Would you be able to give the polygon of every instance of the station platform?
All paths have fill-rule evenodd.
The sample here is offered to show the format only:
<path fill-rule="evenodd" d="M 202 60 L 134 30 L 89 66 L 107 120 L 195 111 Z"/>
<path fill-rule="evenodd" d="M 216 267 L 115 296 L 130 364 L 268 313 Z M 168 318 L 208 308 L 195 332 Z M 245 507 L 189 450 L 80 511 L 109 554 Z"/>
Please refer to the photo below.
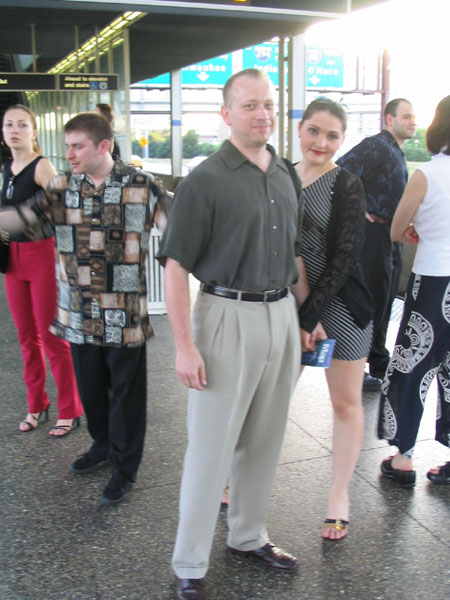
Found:
<path fill-rule="evenodd" d="M 169 600 L 174 599 L 174 578 L 169 565 L 177 523 L 178 494 L 186 439 L 186 391 L 177 380 L 174 369 L 174 348 L 166 315 L 152 316 L 156 336 L 148 343 L 148 425 L 144 456 L 136 485 L 120 505 L 102 508 L 99 497 L 110 476 L 105 469 L 78 478 L 69 474 L 69 465 L 91 445 L 84 417 L 81 428 L 58 440 L 47 435 L 56 418 L 56 407 L 50 408 L 50 420 L 28 434 L 18 433 L 18 423 L 27 413 L 20 350 L 5 298 L 3 278 L 0 278 L 1 343 L 0 348 L 0 448 L 1 456 L 0 599 L 7 600 Z M 349 534 L 339 543 L 321 540 L 321 525 L 325 515 L 331 470 L 331 411 L 323 370 L 307 368 L 299 381 L 291 405 L 284 446 L 271 499 L 267 526 L 272 541 L 299 557 L 300 567 L 295 576 L 271 572 L 225 553 L 226 511 L 219 515 L 206 585 L 210 600 L 447 600 L 450 596 L 450 487 L 430 484 L 425 475 L 429 468 L 448 460 L 448 450 L 434 441 L 435 388 L 430 392 L 415 454 L 417 486 L 406 490 L 380 476 L 379 464 L 390 452 L 386 442 L 378 440 L 375 429 L 378 409 L 378 394 L 365 393 L 366 430 L 363 448 L 351 485 L 351 518 Z M 53 404 L 57 396 L 50 373 L 47 387 Z M 398 315 L 391 321 L 390 344 L 396 332 Z"/>

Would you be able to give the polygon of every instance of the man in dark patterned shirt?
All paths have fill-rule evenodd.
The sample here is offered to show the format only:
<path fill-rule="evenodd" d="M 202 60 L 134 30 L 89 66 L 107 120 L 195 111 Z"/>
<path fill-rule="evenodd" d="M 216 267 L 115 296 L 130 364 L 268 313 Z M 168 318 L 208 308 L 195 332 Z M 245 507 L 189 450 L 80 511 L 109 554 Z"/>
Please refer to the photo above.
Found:
<path fill-rule="evenodd" d="M 112 476 L 102 495 L 102 504 L 119 502 L 132 487 L 142 457 L 146 420 L 146 340 L 153 335 L 147 311 L 145 268 L 150 229 L 155 221 L 160 226 L 167 215 L 166 193 L 151 175 L 137 170 L 112 157 L 110 151 L 113 135 L 110 125 L 103 117 L 93 113 L 81 113 L 65 124 L 67 155 L 72 171 L 52 179 L 47 188 L 19 207 L 17 211 L 3 212 L 0 216 L 0 226 L 7 229 L 21 228 L 32 239 L 40 238 L 43 230 L 54 227 L 57 247 L 58 308 L 51 330 L 56 335 L 70 342 L 77 381 L 87 420 L 88 429 L 94 441 L 91 448 L 71 465 L 71 472 L 75 474 L 88 473 L 107 461 L 112 468 Z"/>
<path fill-rule="evenodd" d="M 366 373 L 363 387 L 364 391 L 379 391 L 389 360 L 389 353 L 385 345 L 391 306 L 396 292 L 401 266 L 401 245 L 391 243 L 390 234 L 391 221 L 406 184 L 408 176 L 407 168 L 402 148 L 404 141 L 414 137 L 416 130 L 414 110 L 410 102 L 401 98 L 389 101 L 384 110 L 385 127 L 379 134 L 366 138 L 337 161 L 339 165 L 360 176 L 364 186 L 367 200 L 366 223 L 366 238 L 364 254 L 364 269 L 367 285 L 372 295 L 375 307 L 374 320 L 374 331 L 371 351 L 368 358 L 370 374 Z"/>

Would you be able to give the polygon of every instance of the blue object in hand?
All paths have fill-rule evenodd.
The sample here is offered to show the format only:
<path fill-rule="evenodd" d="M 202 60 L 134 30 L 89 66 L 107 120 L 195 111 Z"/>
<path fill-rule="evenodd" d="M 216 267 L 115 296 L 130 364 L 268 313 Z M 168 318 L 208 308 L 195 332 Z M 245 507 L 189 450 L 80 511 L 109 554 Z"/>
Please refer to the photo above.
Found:
<path fill-rule="evenodd" d="M 315 349 L 316 350 L 303 353 L 301 364 L 305 366 L 312 366 L 328 368 L 332 357 L 336 341 L 335 339 L 316 340 Z"/>

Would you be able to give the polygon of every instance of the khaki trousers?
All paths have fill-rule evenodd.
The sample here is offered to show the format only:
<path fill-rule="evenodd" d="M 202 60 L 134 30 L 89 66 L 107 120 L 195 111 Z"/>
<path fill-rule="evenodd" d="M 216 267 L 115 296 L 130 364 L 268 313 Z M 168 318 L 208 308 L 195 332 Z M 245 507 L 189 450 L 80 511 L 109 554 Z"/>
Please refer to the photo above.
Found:
<path fill-rule="evenodd" d="M 185 456 L 180 495 L 180 516 L 172 564 L 176 575 L 181 578 L 201 578 L 205 576 L 222 494 L 228 475 L 231 481 L 228 513 L 228 545 L 241 550 L 253 550 L 268 542 L 265 520 L 269 497 L 285 431 L 290 398 L 299 375 L 300 365 L 300 342 L 298 318 L 292 294 L 274 303 L 259 303 L 225 299 L 200 292 L 193 314 L 193 329 L 195 342 L 206 364 L 207 386 L 204 391 L 189 390 L 188 419 L 188 446 Z"/>

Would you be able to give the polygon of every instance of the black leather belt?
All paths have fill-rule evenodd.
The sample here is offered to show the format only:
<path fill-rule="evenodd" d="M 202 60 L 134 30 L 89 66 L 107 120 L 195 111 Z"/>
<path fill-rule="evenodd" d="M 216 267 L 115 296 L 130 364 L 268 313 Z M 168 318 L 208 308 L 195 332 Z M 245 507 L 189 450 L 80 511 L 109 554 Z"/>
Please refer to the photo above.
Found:
<path fill-rule="evenodd" d="M 250 292 L 230 289 L 224 287 L 201 283 L 200 289 L 205 293 L 230 299 L 253 302 L 272 302 L 277 301 L 287 296 L 289 288 L 285 287 L 279 290 L 271 290 L 263 292 Z"/>

